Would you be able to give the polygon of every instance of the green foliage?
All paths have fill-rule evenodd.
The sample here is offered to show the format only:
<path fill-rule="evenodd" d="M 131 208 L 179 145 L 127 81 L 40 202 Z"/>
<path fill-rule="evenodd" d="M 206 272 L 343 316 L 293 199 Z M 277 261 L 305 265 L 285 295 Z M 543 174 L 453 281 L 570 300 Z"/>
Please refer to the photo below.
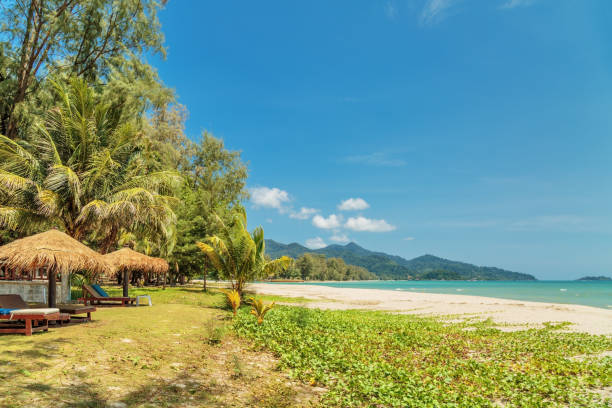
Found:
<path fill-rule="evenodd" d="M 178 264 L 180 273 L 187 276 L 207 276 L 210 271 L 216 277 L 216 272 L 208 262 L 201 250 L 197 247 L 196 242 L 202 241 L 207 237 L 217 233 L 219 225 L 216 220 L 216 214 L 222 219 L 229 220 L 230 216 L 229 208 L 238 204 L 246 195 L 245 187 L 247 174 L 246 166 L 241 162 L 239 152 L 227 151 L 222 141 L 205 132 L 199 144 L 188 144 L 186 150 L 181 156 L 187 158 L 187 162 L 180 165 L 187 183 L 180 193 L 181 204 L 177 210 L 177 241 L 170 259 Z"/>
<path fill-rule="evenodd" d="M 270 304 L 265 304 L 262 299 L 258 299 L 254 297 L 250 297 L 248 302 L 252 307 L 250 313 L 256 317 L 258 324 L 263 324 L 264 318 L 267 313 L 275 306 L 275 302 L 269 303 Z"/>
<path fill-rule="evenodd" d="M 323 255 L 330 257 L 340 258 L 349 265 L 361 266 L 376 275 L 378 279 L 419 279 L 419 275 L 432 271 L 443 270 L 457 272 L 465 280 L 475 279 L 480 280 L 535 280 L 533 276 L 492 267 L 482 267 L 465 263 L 447 260 L 430 255 L 426 255 L 409 260 L 400 257 L 367 250 L 354 243 L 350 243 L 344 246 L 338 245 L 330 245 L 322 249 L 312 250 L 295 243 L 285 245 L 268 239 L 267 244 L 270 256 L 280 256 L 284 255 L 296 258 L 308 253 Z"/>
<path fill-rule="evenodd" d="M 135 143 L 136 126 L 133 122 L 125 121 L 121 108 L 105 103 L 101 96 L 82 80 L 72 79 L 68 85 L 54 84 L 59 105 L 45 114 L 45 123 L 38 123 L 35 131 L 25 140 L 15 141 L 0 135 L 0 184 L 4 194 L 0 196 L 0 227 L 26 232 L 58 225 L 76 239 L 89 239 L 98 243 L 102 252 L 108 251 L 123 231 L 155 239 L 166 238 L 171 232 L 170 227 L 174 225 L 175 217 L 172 207 L 176 202 L 173 193 L 182 180 L 179 174 L 170 171 L 148 172 L 141 159 L 140 149 Z"/>
<path fill-rule="evenodd" d="M 254 230 L 252 234 L 248 232 L 246 214 L 244 207 L 238 206 L 232 210 L 230 222 L 224 222 L 220 217 L 216 217 L 219 227 L 218 235 L 207 237 L 204 242 L 197 242 L 197 246 L 201 249 L 210 263 L 223 279 L 231 280 L 232 288 L 242 294 L 245 283 L 254 279 L 270 276 L 282 269 L 287 269 L 293 260 L 287 257 L 271 260 L 267 259 L 265 253 L 265 244 L 263 228 L 259 227 Z"/>
<path fill-rule="evenodd" d="M 432 270 L 434 271 L 429 271 L 417 276 L 419 280 L 461 280 L 463 279 L 461 275 L 457 273 L 452 271 L 440 270 Z"/>
<path fill-rule="evenodd" d="M 37 1 L 33 0 L 17 1 L 9 0 L 0 9 L 1 32 L 0 48 L 0 133 L 12 139 L 25 137 L 33 124 L 32 116 L 49 108 L 54 98 L 49 94 L 47 77 L 60 77 L 77 76 L 93 83 L 105 84 L 111 98 L 120 99 L 123 106 L 141 113 L 148 107 L 168 101 L 172 96 L 160 83 L 153 69 L 141 60 L 144 53 L 163 53 L 163 37 L 157 15 L 161 3 L 153 0 L 55 0 Z"/>
<path fill-rule="evenodd" d="M 337 281 L 356 280 L 377 280 L 377 276 L 366 269 L 362 267 L 345 264 L 344 260 L 340 258 L 326 258 L 325 255 L 307 253 L 302 255 L 292 263 L 290 267 L 286 270 L 280 271 L 271 277 L 273 278 L 288 279 L 317 280 L 333 280 Z"/>
<path fill-rule="evenodd" d="M 508 332 L 495 329 L 490 321 L 474 323 L 450 324 L 436 319 L 376 312 L 350 311 L 326 311 L 293 307 L 280 307 L 267 319 L 270 324 L 259 326 L 243 311 L 233 323 L 237 333 L 267 347 L 281 358 L 281 367 L 290 369 L 294 376 L 306 382 L 326 387 L 328 391 L 323 397 L 322 406 L 346 407 L 369 406 L 400 407 L 488 407 L 501 406 L 524 407 L 575 407 L 607 407 L 597 389 L 612 386 L 612 361 L 611 357 L 570 358 L 579 355 L 594 355 L 612 349 L 612 338 L 559 331 L 563 326 L 551 325 L 542 329 Z"/>

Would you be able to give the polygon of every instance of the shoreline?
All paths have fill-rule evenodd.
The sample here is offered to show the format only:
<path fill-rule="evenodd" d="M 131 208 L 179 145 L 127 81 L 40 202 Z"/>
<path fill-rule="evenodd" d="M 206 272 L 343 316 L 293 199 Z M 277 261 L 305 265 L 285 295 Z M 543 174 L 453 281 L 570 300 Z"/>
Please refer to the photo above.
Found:
<path fill-rule="evenodd" d="M 342 288 L 318 285 L 263 283 L 254 283 L 247 286 L 255 293 L 308 299 L 312 300 L 303 307 L 340 310 L 347 309 L 358 309 L 387 311 L 428 316 L 447 316 L 452 315 L 454 320 L 458 318 L 472 318 L 476 315 L 483 318 L 491 318 L 494 322 L 505 325 L 502 329 L 524 329 L 541 326 L 547 322 L 569 322 L 573 324 L 567 330 L 612 336 L 612 310 L 583 305 L 539 302 L 458 294 L 442 294 L 406 291 L 395 291 L 378 289 Z"/>

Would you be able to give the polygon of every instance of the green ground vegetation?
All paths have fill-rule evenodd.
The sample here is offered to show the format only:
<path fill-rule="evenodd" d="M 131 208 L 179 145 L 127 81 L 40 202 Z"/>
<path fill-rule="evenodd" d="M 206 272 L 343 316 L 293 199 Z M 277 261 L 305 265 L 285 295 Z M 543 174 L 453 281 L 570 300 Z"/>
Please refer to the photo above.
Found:
<path fill-rule="evenodd" d="M 154 307 L 127 307 L 99 308 L 92 322 L 51 329 L 46 333 L 38 333 L 30 337 L 19 335 L 0 335 L 0 407 L 8 407 L 214 407 L 274 407 L 307 406 L 319 396 L 311 386 L 289 380 L 286 372 L 276 370 L 279 361 L 270 353 L 255 351 L 252 342 L 233 335 L 231 328 L 231 312 L 227 310 L 222 293 L 203 293 L 201 288 L 176 288 L 160 289 L 133 289 L 129 295 L 151 294 Z M 120 288 L 110 288 L 112 293 L 120 293 Z"/>
<path fill-rule="evenodd" d="M 510 332 L 499 330 L 490 321 L 478 322 L 452 323 L 439 319 L 365 311 L 325 311 L 294 307 L 278 307 L 267 315 L 264 325 L 258 325 L 246 310 L 240 311 L 233 327 L 238 334 L 275 353 L 280 359 L 282 369 L 288 369 L 299 380 L 328 389 L 322 400 L 322 406 L 347 407 L 352 406 L 395 407 L 609 407 L 612 384 L 612 338 L 565 332 L 565 324 L 550 324 L 544 328 Z"/>
<path fill-rule="evenodd" d="M 250 312 L 251 306 L 243 304 L 234 320 L 221 291 L 202 292 L 201 287 L 169 287 L 163 288 L 132 288 L 129 295 L 148 294 L 152 296 L 154 307 L 100 308 L 94 315 L 94 322 L 57 328 L 28 337 L 19 335 L 0 335 L 0 407 L 204 407 L 290 407 L 294 406 L 363 407 L 607 407 L 612 389 L 612 338 L 567 332 L 565 324 L 550 324 L 543 328 L 517 331 L 475 319 L 452 323 L 448 320 L 370 311 L 325 311 L 294 306 L 278 306 L 269 312 L 260 326 Z M 257 296 L 267 302 L 294 299 L 275 296 Z M 121 287 L 106 288 L 111 295 L 121 293 Z"/>

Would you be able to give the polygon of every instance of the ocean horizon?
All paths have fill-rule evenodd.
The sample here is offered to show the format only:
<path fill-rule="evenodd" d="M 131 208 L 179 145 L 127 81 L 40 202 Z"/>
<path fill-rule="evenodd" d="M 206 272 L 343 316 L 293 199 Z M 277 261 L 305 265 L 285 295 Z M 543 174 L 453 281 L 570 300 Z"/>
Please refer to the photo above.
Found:
<path fill-rule="evenodd" d="M 549 280 L 527 281 L 425 281 L 403 280 L 386 280 L 384 281 L 337 281 L 293 283 L 282 283 L 296 285 L 316 285 L 343 288 L 350 288 L 373 289 L 463 295 L 481 296 L 486 297 L 539 302 L 583 305 L 612 310 L 612 281 L 577 281 Z"/>

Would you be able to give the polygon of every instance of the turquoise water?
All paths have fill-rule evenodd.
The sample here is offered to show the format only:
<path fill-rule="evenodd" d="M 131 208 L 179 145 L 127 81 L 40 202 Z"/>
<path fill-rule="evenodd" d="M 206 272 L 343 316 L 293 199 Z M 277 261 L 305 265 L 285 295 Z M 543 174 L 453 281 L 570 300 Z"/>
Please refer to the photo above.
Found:
<path fill-rule="evenodd" d="M 303 284 L 348 288 L 395 290 L 448 294 L 472 295 L 529 301 L 586 305 L 608 309 L 612 309 L 612 281 L 460 281 L 351 281 L 349 282 L 308 282 Z M 290 283 L 300 285 L 303 283 Z"/>

